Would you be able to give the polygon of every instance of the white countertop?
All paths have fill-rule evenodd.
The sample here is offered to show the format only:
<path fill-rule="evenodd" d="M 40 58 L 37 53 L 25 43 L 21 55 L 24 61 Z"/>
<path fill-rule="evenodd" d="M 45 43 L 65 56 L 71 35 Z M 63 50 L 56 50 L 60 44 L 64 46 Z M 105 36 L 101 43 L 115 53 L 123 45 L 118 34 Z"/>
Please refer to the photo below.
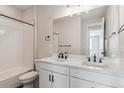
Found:
<path fill-rule="evenodd" d="M 66 60 L 61 60 L 57 58 L 57 55 L 52 55 L 54 56 L 44 58 L 42 59 L 36 59 L 35 61 L 39 62 L 43 62 L 57 65 L 61 65 L 71 67 L 73 67 L 86 70 L 91 71 L 97 72 L 100 73 L 112 75 L 122 77 L 124 77 L 124 59 L 120 58 L 110 58 L 106 57 L 103 59 L 103 63 L 106 65 L 102 67 L 98 66 L 89 66 L 84 64 L 83 62 L 86 62 L 87 60 L 86 56 L 78 55 L 69 55 L 69 58 Z"/>

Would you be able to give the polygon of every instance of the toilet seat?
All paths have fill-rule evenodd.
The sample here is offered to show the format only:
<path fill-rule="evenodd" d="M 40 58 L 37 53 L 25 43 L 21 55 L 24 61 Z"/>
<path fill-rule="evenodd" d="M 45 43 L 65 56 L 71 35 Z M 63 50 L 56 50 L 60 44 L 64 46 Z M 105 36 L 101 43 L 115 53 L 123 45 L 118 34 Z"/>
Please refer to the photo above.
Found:
<path fill-rule="evenodd" d="M 32 79 L 36 77 L 37 77 L 38 73 L 35 71 L 30 71 L 32 72 L 28 72 L 24 74 L 22 74 L 19 78 L 19 80 L 23 81 L 26 80 Z"/>

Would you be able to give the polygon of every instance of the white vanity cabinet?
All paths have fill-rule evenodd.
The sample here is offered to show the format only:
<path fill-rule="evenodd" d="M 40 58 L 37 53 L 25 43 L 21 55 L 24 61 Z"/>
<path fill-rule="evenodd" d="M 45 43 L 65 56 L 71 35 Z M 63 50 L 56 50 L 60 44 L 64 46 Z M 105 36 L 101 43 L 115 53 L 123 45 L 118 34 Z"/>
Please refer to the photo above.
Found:
<path fill-rule="evenodd" d="M 79 78 L 70 77 L 70 88 L 92 88 L 96 85 L 92 82 L 90 82 L 85 80 L 77 79 Z"/>
<path fill-rule="evenodd" d="M 105 88 L 120 87 L 124 87 L 124 79 L 123 77 L 113 76 L 115 75 L 101 73 L 90 70 L 86 70 L 82 68 L 73 67 L 71 66 L 59 65 L 58 63 L 56 64 L 41 62 L 40 61 L 39 80 L 39 87 L 42 88 L 70 88 L 68 87 L 73 88 Z"/>
<path fill-rule="evenodd" d="M 93 87 L 124 87 L 124 78 L 112 75 L 100 73 L 86 70 L 82 69 L 84 70 L 75 68 L 70 68 L 70 76 L 73 77 L 83 80 L 90 81 L 94 83 Z"/>
<path fill-rule="evenodd" d="M 69 68 L 67 67 L 54 65 L 45 63 L 40 63 L 39 78 L 39 87 L 42 88 L 69 88 L 69 75 L 68 77 L 69 73 Z"/>
<path fill-rule="evenodd" d="M 89 81 L 80 79 L 78 78 L 70 77 L 70 88 L 109 88 L 111 87 L 100 84 L 97 84 L 94 82 Z"/>

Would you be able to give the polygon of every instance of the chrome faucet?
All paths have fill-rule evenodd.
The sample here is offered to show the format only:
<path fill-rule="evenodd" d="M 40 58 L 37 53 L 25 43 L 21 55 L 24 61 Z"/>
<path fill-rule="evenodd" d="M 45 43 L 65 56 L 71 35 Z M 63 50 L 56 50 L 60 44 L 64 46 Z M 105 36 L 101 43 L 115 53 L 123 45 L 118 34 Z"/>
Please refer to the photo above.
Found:
<path fill-rule="evenodd" d="M 93 62 L 96 62 L 96 54 L 94 54 L 93 58 Z"/>

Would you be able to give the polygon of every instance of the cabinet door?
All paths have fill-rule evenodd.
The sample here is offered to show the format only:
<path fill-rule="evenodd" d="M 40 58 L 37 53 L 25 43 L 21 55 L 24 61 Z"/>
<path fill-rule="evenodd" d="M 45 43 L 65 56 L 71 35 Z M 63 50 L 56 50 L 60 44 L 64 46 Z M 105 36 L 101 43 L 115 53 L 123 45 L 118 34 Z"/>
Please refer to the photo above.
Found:
<path fill-rule="evenodd" d="M 53 79 L 52 77 L 53 81 L 52 79 L 53 84 L 53 88 L 69 88 L 69 76 L 64 75 L 56 73 L 53 73 Z"/>
<path fill-rule="evenodd" d="M 73 88 L 94 88 L 95 84 L 92 82 L 88 82 L 90 81 L 83 80 L 76 78 L 70 77 L 70 87 Z"/>
<path fill-rule="evenodd" d="M 42 88 L 51 88 L 52 86 L 51 78 L 52 76 L 52 72 L 41 69 L 40 68 L 39 75 L 39 87 Z"/>

